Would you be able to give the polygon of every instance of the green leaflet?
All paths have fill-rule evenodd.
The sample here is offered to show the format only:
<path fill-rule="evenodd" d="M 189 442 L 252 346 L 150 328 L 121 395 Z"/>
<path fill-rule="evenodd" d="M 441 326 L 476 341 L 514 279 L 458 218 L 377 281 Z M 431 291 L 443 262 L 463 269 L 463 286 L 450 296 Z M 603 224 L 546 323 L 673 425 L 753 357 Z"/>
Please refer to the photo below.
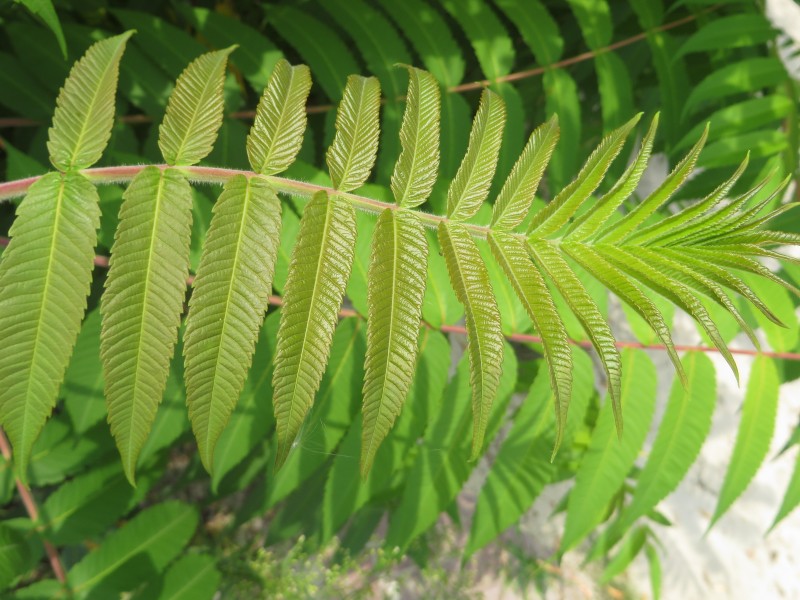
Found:
<path fill-rule="evenodd" d="M 617 431 L 621 435 L 623 428 L 620 393 L 621 379 L 621 360 L 614 336 L 610 327 L 587 290 L 567 262 L 555 248 L 545 241 L 529 243 L 529 251 L 538 268 L 547 274 L 565 299 L 591 341 L 600 359 L 607 376 L 609 394 L 611 398 Z"/>
<path fill-rule="evenodd" d="M 398 205 L 405 208 L 413 208 L 423 203 L 430 194 L 436 179 L 439 165 L 440 93 L 438 83 L 430 73 L 408 66 L 409 82 L 406 107 L 400 132 L 402 150 L 392 176 L 391 188 Z"/>
<path fill-rule="evenodd" d="M 186 362 L 187 405 L 203 463 L 207 470 L 212 471 L 214 445 L 225 426 L 243 387 L 271 292 L 280 236 L 281 212 L 280 202 L 270 184 L 260 177 L 248 178 L 240 175 L 229 180 L 214 207 L 214 214 L 205 244 L 190 303 L 184 347 Z"/>
<path fill-rule="evenodd" d="M 104 385 L 102 369 L 99 357 L 99 345 L 101 324 L 100 311 L 96 309 L 88 313 L 83 321 L 69 365 L 65 373 L 61 394 L 64 399 L 64 408 L 70 419 L 74 431 L 78 434 L 84 434 L 94 426 L 103 421 L 106 415 L 105 403 L 103 393 Z"/>
<path fill-rule="evenodd" d="M 750 374 L 741 414 L 741 419 L 733 452 L 718 499 L 716 508 L 709 524 L 709 530 L 747 487 L 768 453 L 774 430 L 780 381 L 773 359 L 760 356 L 755 359 Z"/>
<path fill-rule="evenodd" d="M 29 551 L 27 542 L 23 533 L 5 524 L 0 524 L 0 591 L 4 590 L 12 584 L 26 569 Z"/>
<path fill-rule="evenodd" d="M 726 65 L 710 73 L 705 79 L 695 86 L 685 101 L 682 114 L 684 120 L 690 115 L 698 111 L 703 104 L 721 99 L 731 95 L 755 91 L 762 88 L 776 86 L 785 80 L 786 74 L 785 68 L 778 57 L 756 57 Z"/>
<path fill-rule="evenodd" d="M 203 554 L 185 554 L 171 565 L 163 577 L 159 594 L 156 600 L 210 600 L 215 596 L 222 577 L 216 566 L 216 560 L 210 556 Z"/>
<path fill-rule="evenodd" d="M 602 181 L 611 164 L 620 152 L 630 132 L 641 117 L 641 113 L 624 125 L 613 131 L 605 137 L 587 160 L 576 178 L 568 185 L 544 208 L 535 214 L 528 228 L 528 234 L 543 238 L 560 230 L 574 214 L 579 207 L 594 191 Z"/>
<path fill-rule="evenodd" d="M 477 212 L 481 204 L 487 197 L 497 163 L 506 115 L 505 105 L 501 97 L 487 89 L 482 93 L 480 104 L 472 125 L 467 151 L 457 172 L 448 189 L 447 200 L 447 216 L 454 221 L 467 220 Z"/>
<path fill-rule="evenodd" d="M 143 511 L 116 531 L 105 538 L 102 543 L 71 568 L 67 575 L 67 581 L 73 592 L 80 596 L 101 583 L 106 594 L 130 590 L 141 584 L 143 576 L 152 575 L 154 569 L 158 572 L 166 567 L 182 550 L 191 538 L 198 524 L 199 516 L 195 508 L 180 501 L 168 501 L 153 506 Z"/>
<path fill-rule="evenodd" d="M 380 85 L 377 78 L 352 75 L 348 77 L 344 94 L 338 109 L 336 119 L 336 135 L 326 154 L 326 160 L 334 188 L 343 192 L 351 191 L 361 186 L 366 181 L 374 164 L 377 152 L 379 137 Z"/>
<path fill-rule="evenodd" d="M 606 513 L 608 505 L 624 481 L 645 439 L 654 410 L 656 390 L 656 377 L 654 365 L 643 351 L 626 350 L 622 352 L 624 373 L 621 394 L 623 416 L 626 427 L 620 440 L 615 437 L 611 402 L 606 401 L 601 410 L 588 449 L 577 472 L 575 486 L 570 493 L 564 534 L 561 545 L 562 552 L 571 549 L 598 525 Z"/>
<path fill-rule="evenodd" d="M 711 427 L 711 421 L 716 401 L 716 375 L 713 363 L 702 353 L 690 352 L 683 359 L 687 380 L 685 385 L 678 380 L 673 383 L 665 413 L 659 426 L 657 435 L 647 461 L 639 475 L 632 499 L 617 522 L 613 526 L 609 537 L 616 540 L 639 518 L 645 515 L 678 486 L 696 459 Z"/>
<path fill-rule="evenodd" d="M 558 122 L 558 117 L 554 115 L 532 133 L 524 149 L 503 186 L 494 205 L 490 227 L 496 230 L 503 231 L 511 230 L 521 223 L 527 214 L 547 165 L 558 141 L 560 132 Z"/>
<path fill-rule="evenodd" d="M 90 166 L 99 160 L 110 138 L 114 115 L 114 98 L 117 86 L 119 63 L 127 41 L 134 32 L 129 32 L 98 42 L 89 49 L 81 60 L 74 65 L 59 95 L 47 146 L 52 164 L 61 171 L 79 170 Z"/>
<path fill-rule="evenodd" d="M 534 324 L 536 330 L 542 338 L 544 352 L 551 378 L 551 387 L 555 392 L 554 397 L 557 432 L 553 452 L 553 456 L 561 443 L 566 422 L 572 387 L 572 354 L 565 326 L 555 307 L 552 296 L 541 274 L 531 261 L 523 241 L 509 234 L 497 232 L 489 235 L 488 239 L 492 252 L 506 274 Z"/>
<path fill-rule="evenodd" d="M 464 226 L 457 223 L 441 222 L 438 231 L 439 240 L 448 268 L 451 284 L 460 302 L 464 306 L 468 336 L 468 350 L 470 358 L 473 413 L 473 435 L 471 460 L 477 458 L 481 452 L 490 410 L 496 396 L 502 370 L 503 335 L 501 329 L 500 314 L 490 285 L 488 273 L 474 241 Z"/>
<path fill-rule="evenodd" d="M 528 510 L 546 485 L 550 483 L 556 471 L 556 467 L 549 458 L 555 441 L 555 420 L 552 408 L 553 395 L 548 372 L 542 368 L 538 372 L 523 405 L 514 417 L 510 430 L 493 462 L 476 504 L 470 537 L 464 553 L 469 556 L 493 540 L 514 523 Z M 594 392 L 592 364 L 587 354 L 581 350 L 573 348 L 574 395 L 567 430 L 572 432 L 582 420 L 590 398 Z"/>
<path fill-rule="evenodd" d="M 770 532 L 774 528 L 800 504 L 800 454 L 798 454 L 793 472 L 782 501 L 781 505 L 775 518 L 770 528 Z"/>
<path fill-rule="evenodd" d="M 284 294 L 273 378 L 273 403 L 277 425 L 278 445 L 276 457 L 276 468 L 280 467 L 286 459 L 319 385 L 326 366 L 342 300 L 352 265 L 356 232 L 355 215 L 350 203 L 336 196 L 329 196 L 324 192 L 318 192 L 305 207 L 296 244 L 292 253 L 292 258 Z"/>
<path fill-rule="evenodd" d="M 295 159 L 302 143 L 307 120 L 305 106 L 312 82 L 309 68 L 304 65 L 291 66 L 286 60 L 280 59 L 276 65 L 257 108 L 255 121 L 247 139 L 247 152 L 250 163 L 256 172 L 267 175 L 281 172 L 287 169 Z"/>
<path fill-rule="evenodd" d="M 400 412 L 413 378 L 416 364 L 417 343 L 427 271 L 427 245 L 424 230 L 417 216 L 408 211 L 387 209 L 381 215 L 375 228 L 369 272 L 369 313 L 363 397 L 363 424 L 361 470 L 364 477 L 369 472 L 376 452 Z"/>
<path fill-rule="evenodd" d="M 61 383 L 80 328 L 90 287 L 96 237 L 100 214 L 96 189 L 86 178 L 76 173 L 49 173 L 32 185 L 17 211 L 17 217 L 10 229 L 11 240 L 0 262 L 0 331 L 4 332 L 5 351 L 0 356 L 0 421 L 14 448 L 18 476 L 24 481 L 33 444 L 54 407 Z"/>
<path fill-rule="evenodd" d="M 178 332 L 188 273 L 191 224 L 191 189 L 182 175 L 175 170 L 146 167 L 131 183 L 125 193 L 102 302 L 101 358 L 103 362 L 108 419 L 122 459 L 124 469 L 130 481 L 134 481 L 137 457 L 147 437 L 163 392 Z"/>
<path fill-rule="evenodd" d="M 159 128 L 158 144 L 167 164 L 174 166 L 184 166 L 196 164 L 211 152 L 218 131 L 222 123 L 224 107 L 223 90 L 224 77 L 228 56 L 237 46 L 232 46 L 226 49 L 204 54 L 197 58 L 182 72 L 170 97 L 162 124 Z"/>
<path fill-rule="evenodd" d="M 649 529 L 645 527 L 638 527 L 632 533 L 628 534 L 624 542 L 615 556 L 611 559 L 601 575 L 600 582 L 605 584 L 625 571 L 631 563 L 642 550 L 647 540 Z"/>

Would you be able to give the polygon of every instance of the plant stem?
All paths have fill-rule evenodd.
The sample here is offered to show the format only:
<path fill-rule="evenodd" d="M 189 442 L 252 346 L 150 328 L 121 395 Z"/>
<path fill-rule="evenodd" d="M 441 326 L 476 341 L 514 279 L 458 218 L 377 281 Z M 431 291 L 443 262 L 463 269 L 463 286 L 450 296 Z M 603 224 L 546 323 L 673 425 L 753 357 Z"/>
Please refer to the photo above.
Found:
<path fill-rule="evenodd" d="M 174 167 L 182 172 L 192 183 L 223 184 L 230 178 L 239 175 L 265 177 L 278 192 L 309 197 L 319 191 L 338 195 L 350 201 L 355 208 L 377 215 L 387 209 L 396 209 L 397 205 L 350 193 L 342 193 L 330 187 L 276 176 L 262 176 L 252 171 L 213 167 L 195 166 Z M 80 172 L 91 181 L 97 185 L 125 183 L 129 182 L 140 172 L 149 165 L 130 165 L 126 166 L 104 167 L 86 169 Z M 10 182 L 0 183 L 0 202 L 24 196 L 27 191 L 41 176 L 36 176 Z M 448 221 L 445 217 L 419 211 L 414 211 L 426 227 L 435 228 L 443 221 Z M 474 237 L 486 238 L 490 228 L 484 226 L 466 223 L 464 225 Z M 165 164 L 154 165 L 162 170 L 169 167 Z"/>
<path fill-rule="evenodd" d="M 38 507 L 29 489 L 21 482 L 19 478 L 15 477 L 15 483 L 23 505 L 29 517 L 34 523 L 38 523 L 39 519 Z M 66 583 L 66 572 L 57 549 L 47 540 L 42 539 L 43 545 L 53 571 L 58 581 L 62 584 Z M 10 469 L 12 458 L 11 446 L 2 428 L 0 428 L 0 453 L 6 461 Z"/>

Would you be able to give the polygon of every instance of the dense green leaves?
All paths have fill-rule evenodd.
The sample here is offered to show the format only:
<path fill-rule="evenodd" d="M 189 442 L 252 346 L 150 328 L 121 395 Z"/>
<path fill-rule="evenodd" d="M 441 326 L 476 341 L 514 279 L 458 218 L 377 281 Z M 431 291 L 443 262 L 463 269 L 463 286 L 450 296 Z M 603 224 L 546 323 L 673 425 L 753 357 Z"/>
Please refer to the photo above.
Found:
<path fill-rule="evenodd" d="M 191 224 L 191 189 L 182 175 L 173 169 L 162 170 L 148 166 L 131 183 L 125 194 L 101 307 L 103 318 L 101 345 L 109 423 L 121 455 L 126 475 L 133 482 L 138 455 L 147 437 L 165 386 L 170 361 L 177 338 L 188 274 Z"/>
<path fill-rule="evenodd" d="M 213 449 L 242 389 L 268 303 L 277 255 L 280 230 L 280 203 L 272 187 L 262 178 L 238 176 L 229 180 L 214 207 L 214 215 L 207 237 L 192 295 L 185 338 L 187 405 L 203 463 L 210 472 L 213 463 Z"/>
<path fill-rule="evenodd" d="M 273 380 L 273 402 L 277 426 L 278 445 L 276 459 L 278 468 L 285 461 L 321 381 L 325 368 L 343 296 L 352 265 L 356 232 L 354 209 L 346 200 L 320 192 L 315 195 L 305 208 L 292 258 L 285 290 Z"/>
<path fill-rule="evenodd" d="M 96 235 L 100 214 L 96 189 L 87 179 L 77 173 L 49 173 L 33 185 L 18 209 L 18 215 L 10 230 L 11 241 L 0 262 L 0 328 L 4 333 L 5 350 L 0 358 L 0 423 L 12 442 L 20 477 L 24 480 L 32 446 L 54 406 L 61 382 L 80 329 L 90 285 Z"/>
<path fill-rule="evenodd" d="M 73 68 L 59 96 L 48 143 L 51 163 L 60 171 L 77 170 L 91 166 L 99 159 L 109 140 L 114 117 L 114 103 L 120 60 L 127 41 L 134 32 L 130 32 L 107 39 L 92 46 L 85 55 Z"/>

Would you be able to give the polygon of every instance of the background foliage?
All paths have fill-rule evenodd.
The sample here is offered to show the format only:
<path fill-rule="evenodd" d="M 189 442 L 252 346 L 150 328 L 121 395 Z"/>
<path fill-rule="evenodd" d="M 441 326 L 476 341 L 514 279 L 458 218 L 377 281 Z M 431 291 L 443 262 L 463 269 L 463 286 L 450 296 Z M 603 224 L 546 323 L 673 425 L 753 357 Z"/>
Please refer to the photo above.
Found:
<path fill-rule="evenodd" d="M 395 63 L 422 65 L 443 82 L 441 180 L 448 182 L 465 151 L 470 122 L 483 80 L 506 101 L 508 121 L 497 172 L 507 174 L 532 128 L 557 112 L 563 132 L 541 194 L 549 199 L 570 180 L 600 137 L 639 112 L 661 112 L 662 125 L 655 149 L 675 164 L 711 121 L 708 144 L 698 163 L 704 170 L 679 191 L 673 206 L 712 191 L 750 150 L 751 166 L 739 186 L 748 187 L 774 170 L 774 180 L 798 173 L 798 88 L 777 57 L 776 34 L 756 6 L 746 3 L 574 2 L 328 0 L 315 2 L 189 4 L 167 1 L 155 12 L 140 2 L 57 2 L 58 19 L 41 2 L 37 17 L 21 3 L 0 6 L 0 105 L 6 181 L 45 172 L 47 128 L 58 91 L 71 65 L 92 42 L 135 27 L 121 66 L 117 120 L 101 165 L 159 162 L 158 126 L 177 75 L 200 52 L 237 45 L 225 83 L 226 112 L 219 140 L 204 164 L 246 168 L 245 138 L 255 104 L 278 58 L 309 64 L 314 76 L 309 123 L 300 156 L 287 175 L 317 182 L 327 182 L 316 168 L 333 137 L 334 110 L 350 73 L 376 74 L 388 101 L 382 112 L 382 140 L 370 196 L 388 199 L 407 76 Z M 97 307 L 104 274 L 97 273 L 87 314 L 56 411 L 34 448 L 29 479 L 40 517 L 33 520 L 16 492 L 7 457 L 0 459 L 0 555 L 0 583 L 20 597 L 53 597 L 59 588 L 43 559 L 47 546 L 59 549 L 72 591 L 93 597 L 134 590 L 140 597 L 211 596 L 217 587 L 230 594 L 273 593 L 281 577 L 252 547 L 295 547 L 301 532 L 305 550 L 327 548 L 336 534 L 339 547 L 325 563 L 349 565 L 374 536 L 424 566 L 436 541 L 434 525 L 445 512 L 458 524 L 457 493 L 470 475 L 468 372 L 465 359 L 446 377 L 459 342 L 440 333 L 463 319 L 462 309 L 447 285 L 443 259 L 431 251 L 432 268 L 422 318 L 434 328 L 423 333 L 416 377 L 405 409 L 365 481 L 359 481 L 360 397 L 366 324 L 358 316 L 340 321 L 326 376 L 294 452 L 279 473 L 272 473 L 276 446 L 272 409 L 267 403 L 279 312 L 270 312 L 263 328 L 246 388 L 216 450 L 214 476 L 207 477 L 192 444 L 178 351 L 152 434 L 144 445 L 135 490 L 127 484 L 105 422 Z M 679 482 L 706 437 L 714 405 L 713 366 L 702 354 L 686 354 L 687 387 L 675 383 L 651 455 L 676 459 L 633 467 L 653 418 L 656 378 L 650 359 L 638 349 L 624 352 L 625 370 L 636 384 L 636 410 L 625 416 L 627 436 L 617 443 L 610 407 L 595 391 L 593 366 L 585 351 L 576 348 L 573 405 L 557 461 L 548 462 L 554 431 L 548 378 L 533 344 L 505 346 L 506 367 L 487 436 L 490 440 L 511 419 L 477 503 L 464 555 L 465 560 L 520 518 L 547 484 L 574 478 L 575 486 L 561 506 L 568 513 L 561 551 L 576 546 L 603 521 L 609 524 L 590 552 L 595 559 L 610 556 L 604 578 L 611 580 L 640 551 L 657 564 L 657 529 L 665 520 L 652 507 Z M 772 433 L 779 383 L 800 376 L 795 363 L 760 357 L 751 374 L 737 443 L 714 517 L 714 522 L 745 488 L 765 456 Z M 785 353 L 799 350 L 794 298 L 778 286 L 753 281 L 753 285 L 789 327 L 781 330 L 743 306 L 748 321 L 762 328 L 771 349 Z M 194 187 L 191 267 L 196 271 L 217 190 Z M 281 294 L 300 217 L 298 200 L 287 199 L 274 290 Z M 123 188 L 99 187 L 102 213 L 98 255 L 109 255 Z M 346 294 L 356 315 L 367 315 L 366 250 L 361 247 Z M 510 293 L 502 309 L 504 334 L 526 334 L 532 326 Z M 265 539 L 237 545 L 237 532 L 252 532 L 254 518 L 268 521 Z M 800 500 L 797 471 L 776 522 Z M 375 219 L 358 214 L 359 244 L 368 245 Z M 628 314 L 632 329 L 643 344 L 656 341 L 635 314 Z M 0 204 L 0 233 L 5 236 L 13 217 L 13 205 Z M 435 188 L 430 202 L 440 214 L 446 206 L 446 186 Z M 795 213 L 788 213 L 776 228 L 800 232 Z M 737 322 L 720 320 L 726 341 L 740 333 Z M 399 558 L 391 553 L 366 559 L 375 568 Z M 797 267 L 786 263 L 780 276 L 799 282 Z M 606 291 L 594 285 L 593 296 L 607 312 Z M 585 339 L 579 322 L 567 323 L 572 338 Z M 180 590 L 190 572 L 198 591 Z M 528 401 L 511 400 L 514 392 L 530 395 Z"/>

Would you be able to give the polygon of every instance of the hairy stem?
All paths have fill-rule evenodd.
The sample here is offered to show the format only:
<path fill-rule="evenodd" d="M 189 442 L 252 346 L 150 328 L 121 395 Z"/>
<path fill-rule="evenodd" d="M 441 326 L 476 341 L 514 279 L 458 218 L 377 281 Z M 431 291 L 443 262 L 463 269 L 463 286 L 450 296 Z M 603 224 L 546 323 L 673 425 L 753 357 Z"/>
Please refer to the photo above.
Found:
<path fill-rule="evenodd" d="M 396 209 L 398 205 L 350 193 L 343 193 L 326 186 L 275 176 L 261 176 L 252 171 L 213 167 L 193 166 L 175 167 L 182 171 L 191 182 L 221 185 L 234 176 L 239 175 L 266 177 L 278 192 L 306 197 L 311 197 L 316 191 L 323 191 L 345 198 L 352 203 L 355 208 L 377 215 L 387 209 Z M 129 182 L 148 165 L 123 166 L 91 168 L 80 172 L 96 185 L 125 183 Z M 37 176 L 0 184 L 0 202 L 24 196 L 30 186 L 41 177 Z M 445 217 L 419 211 L 414 211 L 426 227 L 436 228 L 441 221 L 448 221 Z M 472 224 L 464 224 L 473 236 L 485 239 L 489 231 L 489 227 Z M 154 165 L 162 169 L 168 168 L 166 164 Z"/>

